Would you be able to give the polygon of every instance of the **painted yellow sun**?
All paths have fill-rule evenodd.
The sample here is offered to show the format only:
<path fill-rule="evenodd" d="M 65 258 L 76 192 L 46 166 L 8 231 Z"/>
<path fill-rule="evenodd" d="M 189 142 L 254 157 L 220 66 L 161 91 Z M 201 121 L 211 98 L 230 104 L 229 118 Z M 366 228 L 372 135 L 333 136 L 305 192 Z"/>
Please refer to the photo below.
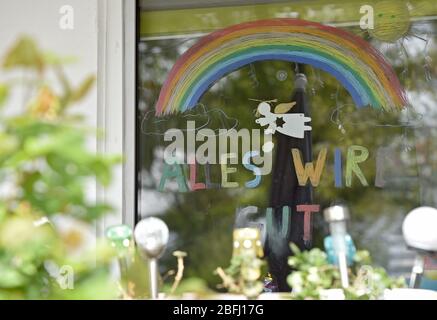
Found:
<path fill-rule="evenodd" d="M 373 5 L 374 13 L 374 28 L 368 30 L 371 36 L 381 41 L 393 43 L 407 35 L 411 27 L 409 9 L 406 1 L 398 0 L 387 0 L 381 1 Z"/>

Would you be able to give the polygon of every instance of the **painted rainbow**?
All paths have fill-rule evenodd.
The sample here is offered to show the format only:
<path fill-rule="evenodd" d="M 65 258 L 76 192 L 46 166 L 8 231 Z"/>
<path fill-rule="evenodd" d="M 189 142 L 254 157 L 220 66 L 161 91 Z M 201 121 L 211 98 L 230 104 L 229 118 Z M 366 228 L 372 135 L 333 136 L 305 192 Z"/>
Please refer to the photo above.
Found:
<path fill-rule="evenodd" d="M 212 33 L 204 37 L 179 58 L 169 74 L 161 90 L 156 107 L 156 114 L 160 115 L 186 111 L 196 106 L 204 93 L 217 81 L 226 75 L 252 62 L 266 60 L 281 60 L 312 65 L 331 74 L 345 87 L 352 97 L 357 107 L 371 106 L 376 109 L 391 110 L 400 109 L 407 105 L 406 95 L 400 84 L 398 79 L 392 68 L 385 60 L 382 54 L 358 36 L 337 28 L 297 19 L 271 19 L 239 24 Z"/>

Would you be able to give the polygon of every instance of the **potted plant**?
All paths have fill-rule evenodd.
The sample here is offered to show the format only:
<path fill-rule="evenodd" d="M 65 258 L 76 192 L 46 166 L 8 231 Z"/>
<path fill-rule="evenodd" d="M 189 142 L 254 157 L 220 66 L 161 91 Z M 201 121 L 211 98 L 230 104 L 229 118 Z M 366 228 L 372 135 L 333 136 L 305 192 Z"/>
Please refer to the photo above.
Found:
<path fill-rule="evenodd" d="M 371 259 L 368 251 L 363 250 L 356 253 L 353 264 L 349 269 L 350 287 L 343 289 L 341 285 L 340 273 L 335 265 L 330 264 L 326 253 L 317 248 L 307 251 L 301 251 L 296 245 L 292 244 L 290 246 L 294 255 L 288 258 L 288 263 L 293 270 L 287 279 L 288 283 L 292 288 L 292 298 L 297 299 L 357 299 L 361 300 L 378 299 L 382 299 L 386 289 L 401 288 L 405 287 L 405 280 L 402 278 L 395 279 L 390 277 L 382 267 L 377 267 L 371 266 Z"/>

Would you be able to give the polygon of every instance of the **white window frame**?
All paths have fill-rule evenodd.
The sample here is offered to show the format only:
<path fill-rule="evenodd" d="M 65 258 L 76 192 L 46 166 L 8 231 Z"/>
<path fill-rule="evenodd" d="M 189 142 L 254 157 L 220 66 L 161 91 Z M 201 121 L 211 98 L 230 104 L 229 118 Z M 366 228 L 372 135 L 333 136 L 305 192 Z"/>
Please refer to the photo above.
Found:
<path fill-rule="evenodd" d="M 112 183 L 109 187 L 97 186 L 97 199 L 112 204 L 115 210 L 113 214 L 104 217 L 101 222 L 97 224 L 97 234 L 102 235 L 108 226 L 123 223 L 133 227 L 135 222 L 136 205 L 135 129 L 136 99 L 136 38 L 137 12 L 136 0 L 98 0 L 97 24 L 98 28 L 98 69 L 97 86 L 98 90 L 97 107 L 97 125 L 104 133 L 104 139 L 97 139 L 97 152 L 102 153 L 123 155 L 123 164 L 114 170 Z"/>

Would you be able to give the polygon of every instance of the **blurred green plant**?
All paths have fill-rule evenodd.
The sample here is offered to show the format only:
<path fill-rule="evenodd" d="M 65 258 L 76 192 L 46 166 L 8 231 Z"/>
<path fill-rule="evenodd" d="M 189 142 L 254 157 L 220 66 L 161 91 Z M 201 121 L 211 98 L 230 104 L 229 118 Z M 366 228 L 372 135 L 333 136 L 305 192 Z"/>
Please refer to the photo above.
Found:
<path fill-rule="evenodd" d="M 94 222 L 112 209 L 108 204 L 95 202 L 87 193 L 89 184 L 95 179 L 104 186 L 110 184 L 112 167 L 121 160 L 119 156 L 100 155 L 87 148 L 87 141 L 92 131 L 83 124 L 81 117 L 71 113 L 72 107 L 86 97 L 95 84 L 95 76 L 89 76 L 76 87 L 71 85 L 63 70 L 64 60 L 52 54 L 45 54 L 30 37 L 21 37 L 3 58 L 2 69 L 14 76 L 17 70 L 27 77 L 0 83 L 0 187 L 2 191 L 0 195 L 0 299 L 97 299 L 112 298 L 117 295 L 115 283 L 109 278 L 109 263 L 113 257 L 113 249 L 103 241 L 94 246 Z M 12 98 L 14 92 L 23 94 L 24 106 L 17 105 L 17 99 Z M 50 84 L 50 70 L 56 75 L 54 84 Z M 73 282 L 62 285 L 63 280 Z M 64 275 L 64 265 L 68 267 Z M 61 88 L 59 93 L 54 88 Z"/>
<path fill-rule="evenodd" d="M 222 287 L 226 289 L 231 293 L 238 294 L 242 294 L 251 299 L 258 297 L 258 295 L 262 293 L 264 286 L 261 277 L 266 271 L 261 269 L 265 266 L 265 262 L 259 258 L 252 254 L 241 253 L 232 257 L 230 262 L 230 266 L 224 270 L 220 267 L 215 270 L 215 272 L 222 280 Z"/>
<path fill-rule="evenodd" d="M 185 266 L 184 264 L 184 260 L 187 256 L 187 253 L 182 251 L 176 251 L 172 253 L 177 260 L 177 270 L 169 270 L 166 274 L 162 279 L 163 284 L 162 291 L 169 297 L 180 297 L 184 295 L 190 295 L 191 297 L 204 298 L 213 293 L 208 287 L 206 281 L 200 278 L 192 277 L 183 279 Z M 174 280 L 172 282 L 168 281 L 169 278 Z"/>
<path fill-rule="evenodd" d="M 292 288 L 292 297 L 295 299 L 321 299 L 323 290 L 330 289 L 342 289 L 339 270 L 336 266 L 328 263 L 327 257 L 326 253 L 319 249 L 315 248 L 309 251 L 301 251 L 295 244 L 289 244 L 294 255 L 289 257 L 288 264 L 295 270 L 288 276 L 287 281 Z M 401 288 L 406 286 L 405 280 L 402 278 L 394 279 L 388 276 L 384 268 L 371 266 L 371 259 L 368 251 L 364 250 L 357 252 L 354 258 L 354 264 L 349 270 L 350 287 L 344 290 L 345 298 L 351 300 L 364 300 L 377 299 L 382 297 L 385 289 Z"/>

